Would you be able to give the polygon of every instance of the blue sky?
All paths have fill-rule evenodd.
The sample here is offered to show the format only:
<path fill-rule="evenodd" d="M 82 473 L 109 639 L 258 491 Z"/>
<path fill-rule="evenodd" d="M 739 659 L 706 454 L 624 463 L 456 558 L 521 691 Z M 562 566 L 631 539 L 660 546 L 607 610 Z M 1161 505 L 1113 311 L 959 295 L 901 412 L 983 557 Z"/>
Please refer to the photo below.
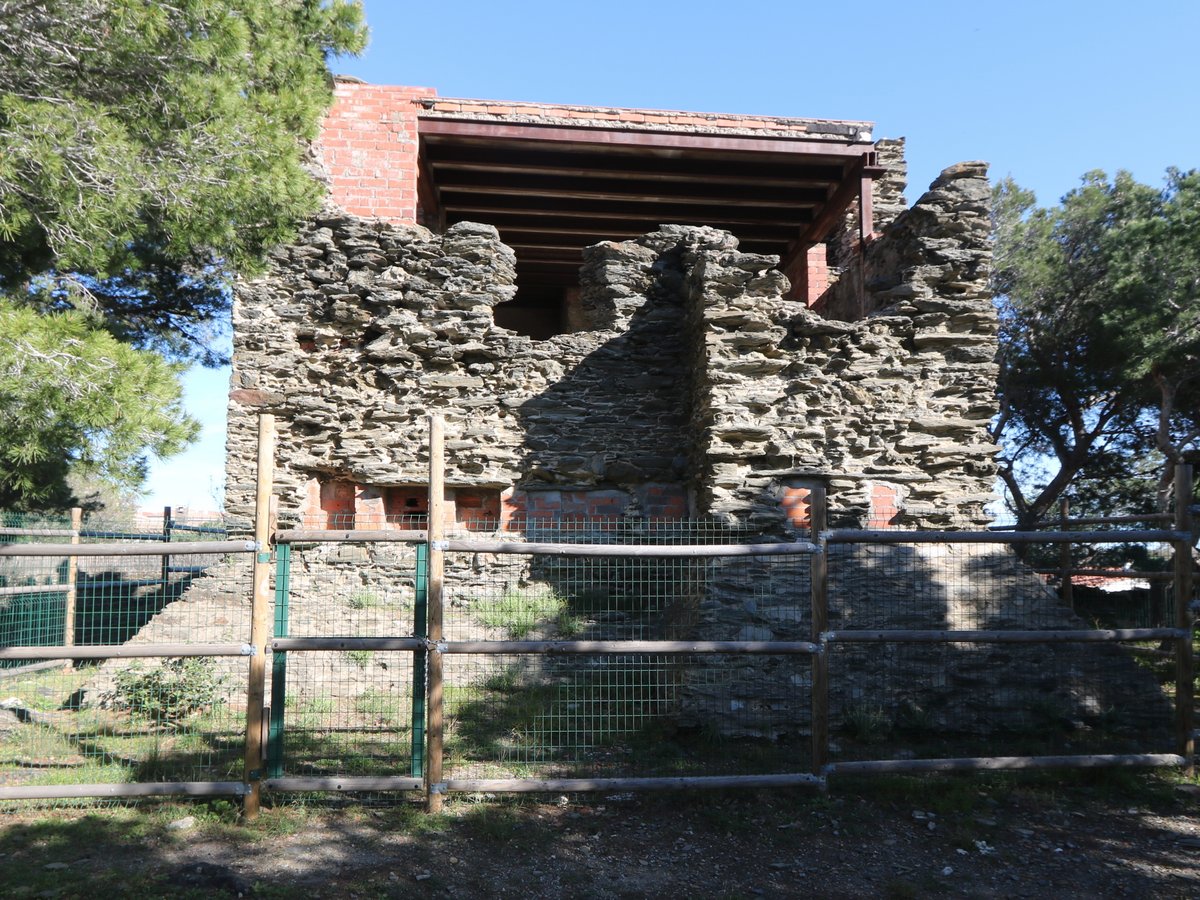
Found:
<path fill-rule="evenodd" d="M 1196 91 L 1200 3 L 1195 0 L 991 2 L 912 0 L 906 3 L 705 2 L 491 2 L 398 3 L 369 0 L 364 6 L 373 37 L 362 58 L 335 60 L 333 70 L 376 83 L 431 86 L 444 96 L 865 120 L 875 121 L 875 137 L 907 137 L 910 204 L 945 166 L 967 159 L 988 160 L 994 178 L 1010 175 L 1048 204 L 1072 188 L 1085 171 L 1127 169 L 1142 181 L 1158 184 L 1167 166 L 1200 166 L 1200 104 Z M 222 477 L 227 371 L 196 371 L 186 379 L 188 410 L 205 424 L 201 441 L 179 458 L 153 462 L 143 506 L 183 505 L 210 510 Z"/>

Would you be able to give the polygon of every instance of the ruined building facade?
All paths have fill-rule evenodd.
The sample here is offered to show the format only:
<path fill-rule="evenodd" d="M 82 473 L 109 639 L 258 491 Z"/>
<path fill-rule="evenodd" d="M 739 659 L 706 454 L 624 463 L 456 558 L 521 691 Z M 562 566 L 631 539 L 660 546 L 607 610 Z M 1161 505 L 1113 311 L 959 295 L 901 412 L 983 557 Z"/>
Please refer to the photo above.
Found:
<path fill-rule="evenodd" d="M 255 417 L 272 411 L 279 425 L 278 484 L 281 512 L 316 525 L 419 514 L 424 509 L 426 415 L 436 412 L 447 418 L 447 481 L 454 520 L 464 527 L 502 527 L 527 516 L 716 518 L 779 534 L 804 524 L 807 488 L 826 483 L 835 515 L 850 524 L 935 526 L 981 522 L 995 472 L 986 426 L 994 411 L 996 320 L 986 286 L 990 262 L 987 180 L 983 163 L 948 168 L 910 209 L 904 207 L 903 141 L 871 141 L 869 124 L 448 100 L 427 91 L 340 81 L 316 153 L 331 190 L 327 206 L 291 244 L 274 252 L 266 275 L 237 286 L 234 367 L 229 409 L 227 506 L 233 517 L 249 517 L 253 500 Z"/>
<path fill-rule="evenodd" d="M 803 533 L 811 487 L 826 485 L 834 525 L 936 528 L 983 525 L 996 471 L 987 425 L 996 412 L 996 316 L 987 287 L 991 258 L 987 167 L 974 161 L 949 167 L 907 208 L 902 141 L 872 140 L 869 124 L 448 100 L 426 91 L 341 81 L 315 155 L 330 188 L 328 203 L 291 244 L 273 252 L 267 273 L 237 287 L 226 494 L 229 515 L 248 523 L 253 511 L 257 415 L 274 413 L 278 431 L 275 484 L 281 522 L 331 528 L 421 527 L 427 507 L 427 416 L 445 417 L 450 528 L 530 532 L 530 522 L 644 523 L 649 520 L 713 523 L 770 540 Z M 1164 722 L 1158 687 L 1116 648 L 1061 651 L 1052 677 L 1037 649 L 972 644 L 969 649 L 858 645 L 840 649 L 831 702 L 835 716 L 875 703 L 892 717 L 920 708 L 932 727 L 981 732 L 1027 726 L 1030 696 L 1083 722 L 1114 707 Z M 462 553 L 448 562 L 447 609 L 468 621 L 484 587 L 547 585 L 571 599 L 587 639 L 665 636 L 719 640 L 800 640 L 809 638 L 808 560 L 698 563 L 687 569 L 605 571 L 604 584 L 572 581 L 572 571 L 512 557 Z M 830 628 L 1080 628 L 1079 620 L 1008 552 L 884 547 L 847 551 L 830 562 Z M 723 660 L 672 675 L 680 723 L 715 724 L 724 734 L 780 736 L 808 721 L 808 667 L 775 658 Z M 308 575 L 291 585 L 294 634 L 357 633 L 356 590 L 399 596 L 413 609 L 412 566 L 381 544 L 346 548 L 325 544 L 303 556 Z M 364 674 L 339 656 L 339 683 L 356 692 L 394 672 Z M 145 633 L 166 641 L 172 633 L 165 613 Z M 325 594 L 339 597 L 337 614 L 314 614 Z M 225 606 L 210 621 L 231 622 L 245 614 Z M 542 622 L 542 636 L 564 636 L 553 622 Z M 469 634 L 496 635 L 481 619 Z"/>

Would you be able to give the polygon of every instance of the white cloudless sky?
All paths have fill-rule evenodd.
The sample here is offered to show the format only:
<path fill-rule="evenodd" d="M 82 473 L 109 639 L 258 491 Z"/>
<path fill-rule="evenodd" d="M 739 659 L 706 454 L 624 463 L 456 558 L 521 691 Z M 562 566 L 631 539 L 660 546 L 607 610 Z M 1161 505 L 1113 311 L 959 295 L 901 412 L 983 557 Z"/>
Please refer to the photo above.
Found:
<path fill-rule="evenodd" d="M 372 41 L 362 58 L 334 60 L 332 69 L 374 83 L 430 86 L 444 96 L 875 121 L 874 136 L 907 138 L 910 204 L 944 167 L 963 160 L 987 160 L 994 178 L 1012 176 L 1046 204 L 1058 200 L 1086 171 L 1128 169 L 1141 181 L 1159 185 L 1167 166 L 1200 167 L 1200 104 L 1196 64 L 1200 49 L 1200 0 L 1058 0 L 859 2 L 710 2 L 706 0 L 642 2 L 463 2 L 413 3 L 370 0 L 364 4 Z M 192 371 L 185 379 L 187 409 L 204 424 L 202 439 L 183 455 L 153 463 L 142 506 L 213 510 L 222 479 L 228 370 Z"/>

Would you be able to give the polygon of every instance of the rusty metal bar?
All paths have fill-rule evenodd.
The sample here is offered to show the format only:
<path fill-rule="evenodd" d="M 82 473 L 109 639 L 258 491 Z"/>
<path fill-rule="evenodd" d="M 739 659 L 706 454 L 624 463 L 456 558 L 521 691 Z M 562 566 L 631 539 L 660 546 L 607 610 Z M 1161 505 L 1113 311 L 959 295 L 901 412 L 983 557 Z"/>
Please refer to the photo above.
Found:
<path fill-rule="evenodd" d="M 1174 754 L 1115 754 L 1108 755 L 989 757 L 965 758 L 891 760 L 853 761 L 832 763 L 825 767 L 826 776 L 869 774 L 1012 770 L 1121 767 L 1176 767 L 1184 764 L 1184 757 Z"/>
<path fill-rule="evenodd" d="M 79 545 L 57 544 L 22 544 L 0 545 L 0 556 L 21 557 L 90 557 L 135 556 L 200 555 L 216 555 L 254 552 L 256 548 L 255 542 L 247 540 L 180 542 L 164 546 L 150 546 L 143 544 L 85 544 Z"/>
<path fill-rule="evenodd" d="M 446 641 L 435 644 L 433 648 L 442 653 L 455 654 L 578 654 L 623 655 L 645 654 L 653 655 L 708 654 L 812 654 L 820 652 L 820 645 L 811 642 L 755 641 L 526 641 Z"/>
<path fill-rule="evenodd" d="M 407 637 L 390 638 L 382 637 L 365 638 L 311 637 L 288 638 L 274 638 L 269 644 L 269 649 L 282 652 L 303 651 L 367 650 L 394 651 L 413 651 L 427 648 L 427 642 L 425 638 Z"/>
<path fill-rule="evenodd" d="M 214 782 L 101 783 L 64 785 L 32 785 L 0 787 L 0 800 L 64 799 L 98 797 L 138 797 L 179 795 L 194 796 L 242 796 L 245 792 L 245 787 L 241 782 L 221 781 Z"/>
<path fill-rule="evenodd" d="M 331 530 L 309 529 L 281 529 L 275 533 L 275 543 L 333 543 L 356 542 L 389 542 L 422 543 L 428 539 L 428 532 L 424 530 Z"/>
<path fill-rule="evenodd" d="M 270 791 L 334 791 L 338 792 L 371 791 L 421 791 L 424 781 L 420 778 L 397 776 L 286 776 L 264 779 L 263 786 Z"/>
<path fill-rule="evenodd" d="M 514 793 L 668 790 L 787 787 L 824 787 L 824 778 L 810 773 L 759 775 L 602 778 L 502 779 L 449 779 L 443 784 L 446 792 L 505 792 Z"/>
<path fill-rule="evenodd" d="M 451 539 L 445 542 L 445 549 L 454 552 L 469 552 L 503 554 L 585 556 L 657 558 L 695 558 L 810 554 L 817 552 L 817 545 L 807 541 L 784 543 L 704 545 L 644 545 L 545 543 Z"/>
<path fill-rule="evenodd" d="M 16 646 L 0 647 L 0 660 L 13 659 L 86 659 L 180 657 L 255 656 L 254 645 L 241 643 L 196 644 L 174 643 L 147 643 L 143 644 L 57 646 Z"/>
<path fill-rule="evenodd" d="M 981 544 L 1044 543 L 1167 543 L 1189 539 L 1189 534 L 1175 530 L 1096 531 L 1086 532 L 1052 531 L 1043 532 L 903 531 L 836 529 L 825 533 L 824 538 L 831 543 L 909 544 L 916 543 L 949 544 L 956 543 Z"/>
<path fill-rule="evenodd" d="M 822 635 L 824 641 L 832 643 L 876 642 L 931 643 L 1048 643 L 1103 642 L 1179 639 L 1183 631 L 1176 628 L 1136 628 L 1111 630 L 861 630 L 828 631 Z"/>

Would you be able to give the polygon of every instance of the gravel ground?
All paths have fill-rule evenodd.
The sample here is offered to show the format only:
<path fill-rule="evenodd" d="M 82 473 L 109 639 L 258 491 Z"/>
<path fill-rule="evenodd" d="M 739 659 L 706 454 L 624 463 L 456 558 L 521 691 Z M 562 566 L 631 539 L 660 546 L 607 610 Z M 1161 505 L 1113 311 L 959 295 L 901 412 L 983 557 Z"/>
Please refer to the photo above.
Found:
<path fill-rule="evenodd" d="M 1200 786 L 1157 776 L 1093 774 L 1069 777 L 890 779 L 840 785 L 828 794 L 773 792 L 571 798 L 455 800 L 438 816 L 428 816 L 412 806 L 323 808 L 287 806 L 265 811 L 254 825 L 237 824 L 235 808 L 224 803 L 10 813 L 0 820 L 0 892 L 5 897 L 210 896 L 279 897 L 791 897 L 1200 897 Z"/>

